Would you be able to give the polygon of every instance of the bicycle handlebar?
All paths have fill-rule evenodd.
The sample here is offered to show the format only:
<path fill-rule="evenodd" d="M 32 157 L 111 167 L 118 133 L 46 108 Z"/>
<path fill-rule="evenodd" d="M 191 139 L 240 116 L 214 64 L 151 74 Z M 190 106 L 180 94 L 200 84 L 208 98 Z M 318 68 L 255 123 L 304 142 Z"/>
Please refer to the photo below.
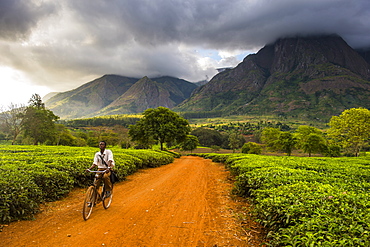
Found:
<path fill-rule="evenodd" d="M 88 169 L 87 170 L 88 172 L 95 173 L 105 173 L 108 169 L 101 171 L 95 171 Z"/>

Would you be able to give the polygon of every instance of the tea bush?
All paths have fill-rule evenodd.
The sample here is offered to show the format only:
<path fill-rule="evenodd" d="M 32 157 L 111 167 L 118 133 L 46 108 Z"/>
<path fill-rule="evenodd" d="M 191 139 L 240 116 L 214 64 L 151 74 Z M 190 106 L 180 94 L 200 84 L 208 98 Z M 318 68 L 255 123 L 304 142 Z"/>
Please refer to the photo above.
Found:
<path fill-rule="evenodd" d="M 17 219 L 28 219 L 34 214 L 38 212 L 38 206 L 42 199 L 42 191 L 32 179 L 31 177 L 21 171 L 17 170 L 4 170 L 1 166 L 0 169 L 1 174 L 0 183 L 0 222 L 8 222 Z"/>
<path fill-rule="evenodd" d="M 237 178 L 233 191 L 238 195 L 251 198 L 254 206 L 254 212 L 259 222 L 268 229 L 269 245 L 274 246 L 370 246 L 370 163 L 369 157 L 345 158 L 285 157 L 264 156 L 244 154 L 229 154 L 215 155 L 201 154 L 202 157 L 211 158 L 216 162 L 223 162 Z"/>

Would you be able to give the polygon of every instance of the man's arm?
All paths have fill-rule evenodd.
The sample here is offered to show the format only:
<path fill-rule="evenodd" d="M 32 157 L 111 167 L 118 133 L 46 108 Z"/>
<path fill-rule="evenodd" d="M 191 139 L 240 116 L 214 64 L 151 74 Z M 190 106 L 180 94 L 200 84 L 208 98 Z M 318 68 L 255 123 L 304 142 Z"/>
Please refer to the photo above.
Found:
<path fill-rule="evenodd" d="M 109 149 L 108 160 L 108 167 L 109 167 L 113 168 L 114 166 L 113 152 L 110 150 Z"/>
<path fill-rule="evenodd" d="M 90 170 L 97 166 L 97 155 L 95 154 L 93 163 L 90 168 L 89 168 L 86 170 Z"/>
<path fill-rule="evenodd" d="M 97 164 L 93 163 L 90 168 L 86 169 L 89 170 L 90 170 L 97 166 Z"/>

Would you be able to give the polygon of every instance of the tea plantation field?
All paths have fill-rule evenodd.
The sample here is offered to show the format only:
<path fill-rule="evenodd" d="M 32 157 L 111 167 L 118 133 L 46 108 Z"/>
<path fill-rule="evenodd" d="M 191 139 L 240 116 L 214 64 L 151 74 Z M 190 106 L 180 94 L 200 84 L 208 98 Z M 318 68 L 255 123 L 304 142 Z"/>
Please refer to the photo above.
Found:
<path fill-rule="evenodd" d="M 370 157 L 343 158 L 284 157 L 237 154 L 197 154 L 206 158 L 210 158 L 217 162 L 223 162 L 236 177 L 234 192 L 239 195 L 250 199 L 253 205 L 253 212 L 260 223 L 268 229 L 269 244 L 273 246 L 370 246 Z"/>
<path fill-rule="evenodd" d="M 57 200 L 69 193 L 72 188 L 77 187 L 86 187 L 92 183 L 92 174 L 84 171 L 91 166 L 95 152 L 99 151 L 99 148 L 77 147 L 51 146 L 15 146 L 5 145 L 0 147 L 0 223 L 4 223 L 20 219 L 28 219 L 38 212 L 40 203 L 47 201 L 52 201 Z M 171 163 L 178 154 L 164 151 L 144 150 L 133 150 L 119 149 L 112 148 L 114 155 L 116 173 L 121 180 L 141 168 L 150 167 L 155 167 Z"/>

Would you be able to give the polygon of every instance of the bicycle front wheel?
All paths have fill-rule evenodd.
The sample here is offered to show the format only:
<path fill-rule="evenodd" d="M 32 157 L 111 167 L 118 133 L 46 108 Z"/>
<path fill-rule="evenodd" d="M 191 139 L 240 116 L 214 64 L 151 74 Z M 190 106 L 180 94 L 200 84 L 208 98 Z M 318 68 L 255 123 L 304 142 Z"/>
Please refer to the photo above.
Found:
<path fill-rule="evenodd" d="M 102 203 L 103 201 L 103 207 L 106 209 L 108 209 L 110 206 L 112 202 L 113 192 L 113 190 L 111 190 L 108 196 L 104 193 L 103 199 Z"/>
<path fill-rule="evenodd" d="M 94 187 L 95 186 L 90 186 L 87 190 L 86 195 L 84 201 L 82 213 L 83 215 L 83 219 L 86 220 L 89 218 L 92 212 L 92 208 L 93 209 L 96 197 L 96 191 Z"/>

